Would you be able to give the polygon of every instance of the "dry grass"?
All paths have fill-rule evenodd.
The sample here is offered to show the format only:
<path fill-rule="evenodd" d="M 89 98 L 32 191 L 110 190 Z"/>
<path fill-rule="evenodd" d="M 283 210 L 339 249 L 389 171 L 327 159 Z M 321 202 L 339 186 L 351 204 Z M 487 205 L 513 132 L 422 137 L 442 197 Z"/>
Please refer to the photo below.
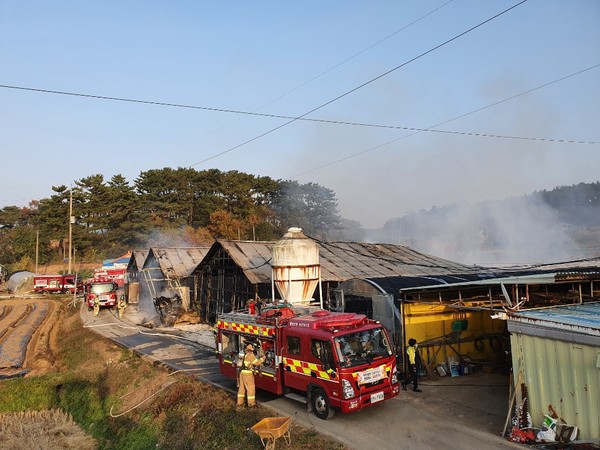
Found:
<path fill-rule="evenodd" d="M 42 411 L 11 413 L 0 414 L 0 448 L 8 450 L 23 450 L 38 449 L 91 450 L 96 448 L 96 440 L 84 433 L 69 414 L 61 410 L 51 410 L 49 411 Z"/>

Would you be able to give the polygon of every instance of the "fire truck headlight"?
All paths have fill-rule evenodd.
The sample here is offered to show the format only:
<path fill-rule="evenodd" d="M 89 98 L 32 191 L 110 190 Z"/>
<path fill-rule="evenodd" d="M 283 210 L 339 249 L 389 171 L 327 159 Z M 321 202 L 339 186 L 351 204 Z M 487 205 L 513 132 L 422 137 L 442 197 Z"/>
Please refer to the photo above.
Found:
<path fill-rule="evenodd" d="M 398 380 L 397 367 L 395 366 L 393 367 L 392 376 L 392 383 L 397 383 L 400 381 Z"/>
<path fill-rule="evenodd" d="M 343 395 L 344 399 L 349 399 L 355 397 L 356 394 L 349 380 L 343 379 L 342 382 L 342 387 Z"/>

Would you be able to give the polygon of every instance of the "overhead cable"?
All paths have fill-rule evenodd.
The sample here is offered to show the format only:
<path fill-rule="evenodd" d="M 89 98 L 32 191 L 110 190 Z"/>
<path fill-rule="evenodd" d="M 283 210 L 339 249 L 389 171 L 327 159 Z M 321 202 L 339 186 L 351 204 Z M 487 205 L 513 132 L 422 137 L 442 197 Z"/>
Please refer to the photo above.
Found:
<path fill-rule="evenodd" d="M 438 123 L 427 128 L 403 127 L 398 127 L 369 124 L 362 124 L 364 126 L 368 126 L 386 128 L 393 128 L 413 131 L 415 132 L 361 151 L 307 170 L 292 176 L 289 178 L 296 178 L 315 171 L 353 158 L 362 155 L 423 132 L 451 134 L 469 136 L 492 138 L 561 143 L 586 144 L 595 145 L 600 143 L 595 141 L 543 138 L 536 137 L 514 136 L 469 132 L 464 132 L 435 129 L 440 126 L 465 117 L 525 95 L 558 82 L 562 81 L 590 70 L 600 67 L 600 64 L 596 64 L 560 78 L 511 96 L 452 118 Z M 353 125 L 362 125 L 357 123 Z"/>
<path fill-rule="evenodd" d="M 512 6 L 457 35 L 395 67 L 373 78 L 350 90 L 322 104 L 303 114 L 265 132 L 226 150 L 220 152 L 191 165 L 190 167 L 194 167 L 224 154 L 228 153 L 274 132 L 335 102 L 390 74 L 403 67 L 452 42 L 510 11 L 515 8 L 527 2 L 527 0 L 523 0 Z"/>
<path fill-rule="evenodd" d="M 345 97 L 382 78 L 411 63 L 429 54 L 492 21 L 528 1 L 529 0 L 523 0 L 518 3 L 468 29 L 399 65 L 324 103 L 297 117 L 294 117 L 282 124 L 228 149 L 211 156 L 191 165 L 193 167 L 223 155 L 259 139 L 280 129 L 317 111 Z M 88 98 L 138 103 L 160 106 L 166 106 L 219 112 L 223 112 L 271 117 L 276 117 L 273 115 L 267 115 L 259 113 L 251 113 L 219 108 L 205 107 L 172 103 L 115 97 L 50 90 L 7 85 L 0 85 L 0 88 L 14 89 L 81 97 Z"/>
<path fill-rule="evenodd" d="M 309 84 L 350 61 L 410 27 L 431 15 L 455 0 L 448 0 L 448 1 L 391 33 L 329 68 L 314 76 L 308 80 L 291 89 L 253 110 L 251 113 L 239 111 L 240 114 L 244 114 L 244 117 L 239 117 L 217 128 L 212 130 L 193 140 L 167 152 L 146 160 L 151 161 L 164 157 L 194 144 L 213 134 L 226 128 L 236 123 L 241 120 L 246 116 L 256 113 L 279 100 Z M 278 116 L 282 118 L 290 119 L 293 117 L 288 117 Z"/>

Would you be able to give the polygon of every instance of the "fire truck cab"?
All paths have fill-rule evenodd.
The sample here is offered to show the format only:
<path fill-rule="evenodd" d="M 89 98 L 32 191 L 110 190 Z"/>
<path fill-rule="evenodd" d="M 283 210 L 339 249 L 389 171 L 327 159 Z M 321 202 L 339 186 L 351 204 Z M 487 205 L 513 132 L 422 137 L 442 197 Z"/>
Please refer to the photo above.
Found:
<path fill-rule="evenodd" d="M 221 373 L 235 380 L 237 373 L 236 363 L 238 356 L 248 344 L 253 344 L 257 350 L 257 357 L 265 357 L 264 362 L 255 377 L 256 388 L 305 402 L 319 419 L 330 419 L 336 410 L 346 413 L 360 410 L 399 395 L 399 386 L 396 376 L 396 362 L 388 333 L 380 323 L 368 319 L 362 314 L 330 312 L 322 309 L 297 312 L 288 303 L 283 305 L 263 308 L 260 315 L 241 313 L 227 313 L 219 316 L 217 326 L 217 350 Z"/>
<path fill-rule="evenodd" d="M 118 296 L 118 287 L 117 283 L 110 279 L 101 277 L 96 277 L 89 282 L 86 286 L 85 293 L 85 300 L 89 310 L 93 309 L 95 300 L 99 301 L 99 307 L 113 307 L 117 304 Z"/>

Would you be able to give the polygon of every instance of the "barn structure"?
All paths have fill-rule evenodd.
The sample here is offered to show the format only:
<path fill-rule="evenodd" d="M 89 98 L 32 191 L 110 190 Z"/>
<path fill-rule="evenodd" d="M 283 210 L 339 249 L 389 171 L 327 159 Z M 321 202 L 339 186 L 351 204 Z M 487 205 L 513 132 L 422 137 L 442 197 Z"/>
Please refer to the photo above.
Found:
<path fill-rule="evenodd" d="M 178 302 L 184 311 L 188 310 L 191 302 L 196 301 L 197 293 L 193 271 L 207 254 L 209 247 L 151 247 L 145 260 L 140 273 L 140 308 L 147 311 L 156 310 L 160 299 Z"/>
<path fill-rule="evenodd" d="M 134 250 L 131 255 L 126 270 L 126 287 L 125 291 L 127 295 L 127 303 L 136 305 L 139 303 L 140 293 L 140 274 L 149 252 L 144 250 Z"/>
<path fill-rule="evenodd" d="M 271 266 L 273 241 L 240 241 L 218 240 L 213 245 L 202 262 L 193 272 L 198 284 L 198 302 L 196 306 L 202 319 L 212 323 L 218 314 L 245 309 L 249 299 L 271 299 L 278 296 L 273 287 Z M 476 274 L 482 272 L 482 268 L 465 265 L 420 253 L 405 246 L 390 244 L 377 244 L 350 242 L 326 242 L 316 241 L 319 246 L 322 291 L 317 290 L 312 294 L 316 302 L 320 302 L 322 294 L 324 306 L 333 309 L 340 308 L 335 292 L 339 285 L 346 280 L 357 278 L 382 278 L 404 276 L 422 276 L 449 275 L 459 273 L 467 273 Z M 390 329 L 394 328 L 393 302 L 388 298 L 382 298 L 380 304 L 371 308 L 376 313 L 369 316 L 386 322 Z"/>

